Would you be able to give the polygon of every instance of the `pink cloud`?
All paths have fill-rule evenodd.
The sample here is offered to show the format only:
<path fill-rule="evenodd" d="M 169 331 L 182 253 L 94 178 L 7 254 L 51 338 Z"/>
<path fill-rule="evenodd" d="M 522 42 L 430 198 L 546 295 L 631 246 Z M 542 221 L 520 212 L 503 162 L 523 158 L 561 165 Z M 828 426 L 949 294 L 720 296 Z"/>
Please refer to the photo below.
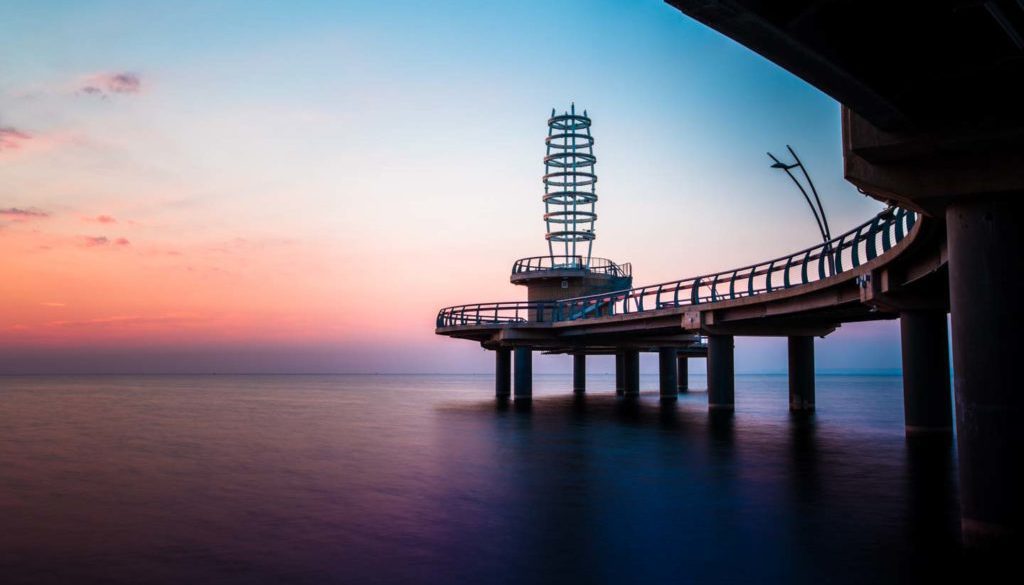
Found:
<path fill-rule="evenodd" d="M 88 76 L 77 90 L 81 94 L 105 97 L 112 94 L 135 94 L 140 92 L 142 88 L 141 78 L 137 74 L 129 72 L 107 72 Z"/>
<path fill-rule="evenodd" d="M 91 222 L 103 224 L 109 224 L 118 223 L 115 217 L 108 215 L 103 214 L 92 217 L 86 217 L 82 219 L 87 222 Z"/>
<path fill-rule="evenodd" d="M 0 209 L 0 218 L 6 219 L 17 222 L 22 222 L 35 220 L 49 217 L 50 214 L 36 208 L 24 208 L 11 207 Z"/>
<path fill-rule="evenodd" d="M 82 247 L 94 247 L 107 245 L 111 242 L 106 236 L 79 236 L 79 242 Z"/>
<path fill-rule="evenodd" d="M 13 127 L 0 127 L 0 151 L 7 150 L 21 149 L 28 141 L 32 140 L 32 136 Z"/>
<path fill-rule="evenodd" d="M 112 239 L 105 236 L 78 236 L 78 242 L 80 247 L 92 248 L 99 247 L 114 246 L 121 247 L 130 245 L 130 241 L 123 237 Z"/>
<path fill-rule="evenodd" d="M 80 138 L 68 131 L 57 131 L 44 134 L 34 133 L 30 134 L 12 127 L 0 127 L 0 156 L 9 157 L 19 157 L 34 153 L 45 152 L 69 143 L 80 142 Z"/>

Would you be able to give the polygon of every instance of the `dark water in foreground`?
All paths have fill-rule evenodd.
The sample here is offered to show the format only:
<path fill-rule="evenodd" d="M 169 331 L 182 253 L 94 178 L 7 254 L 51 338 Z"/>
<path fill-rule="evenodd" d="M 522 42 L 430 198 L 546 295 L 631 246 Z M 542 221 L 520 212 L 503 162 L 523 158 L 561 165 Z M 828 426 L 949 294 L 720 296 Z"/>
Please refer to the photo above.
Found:
<path fill-rule="evenodd" d="M 736 415 L 710 417 L 702 391 L 685 396 L 676 405 L 661 406 L 656 394 L 645 393 L 637 403 L 615 399 L 612 376 L 593 376 L 586 400 L 573 400 L 568 376 L 537 376 L 537 397 L 528 411 L 495 406 L 489 376 L 154 376 L 150 377 L 0 378 L 0 583 L 460 583 L 873 582 L 920 581 L 958 569 L 960 562 L 954 450 L 951 441 L 908 442 L 904 437 L 899 377 L 819 377 L 817 415 L 793 418 L 787 411 L 786 377 L 740 376 L 737 381 Z M 656 378 L 644 377 L 642 388 L 656 388 Z M 704 378 L 693 377 L 690 385 L 704 387 Z"/>

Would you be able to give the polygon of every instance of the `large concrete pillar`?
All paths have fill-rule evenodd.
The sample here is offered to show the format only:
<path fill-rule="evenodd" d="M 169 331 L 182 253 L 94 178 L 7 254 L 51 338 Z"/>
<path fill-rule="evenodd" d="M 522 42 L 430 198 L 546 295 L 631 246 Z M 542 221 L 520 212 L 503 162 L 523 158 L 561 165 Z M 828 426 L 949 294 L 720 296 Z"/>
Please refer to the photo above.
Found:
<path fill-rule="evenodd" d="M 585 393 L 586 389 L 586 354 L 573 354 L 573 389 L 574 393 L 581 394 Z"/>
<path fill-rule="evenodd" d="M 949 204 L 946 213 L 957 436 L 960 475 L 962 531 L 965 544 L 1015 546 L 1021 543 L 1024 511 L 1024 394 L 1021 390 L 1021 336 L 1024 331 L 1024 233 L 1020 223 L 1024 217 L 1024 192 L 1001 198 L 971 197 Z"/>
<path fill-rule="evenodd" d="M 624 371 L 624 395 L 629 396 L 639 396 L 639 351 L 634 349 L 624 350 L 624 362 L 625 366 Z"/>
<path fill-rule="evenodd" d="M 812 336 L 789 336 L 788 341 L 788 363 L 789 405 L 791 411 L 810 411 L 815 409 L 814 339 Z"/>
<path fill-rule="evenodd" d="M 684 354 L 682 354 L 677 356 L 677 391 L 680 393 L 688 392 L 688 357 Z"/>
<path fill-rule="evenodd" d="M 674 348 L 659 348 L 659 371 L 660 395 L 662 399 L 669 399 L 673 400 L 677 399 L 678 388 L 677 369 L 677 362 L 678 350 Z"/>
<path fill-rule="evenodd" d="M 515 367 L 514 376 L 514 395 L 516 399 L 531 399 L 532 395 L 532 348 L 528 347 L 515 347 L 514 352 Z"/>
<path fill-rule="evenodd" d="M 495 351 L 496 361 L 495 376 L 496 374 L 496 397 L 500 399 L 508 399 L 511 394 L 511 375 L 512 369 L 511 350 L 507 348 L 500 348 Z"/>
<path fill-rule="evenodd" d="M 907 311 L 900 314 L 903 378 L 905 426 L 907 434 L 923 432 L 952 432 L 952 406 L 951 402 L 948 335 L 946 314 L 942 311 Z"/>
<path fill-rule="evenodd" d="M 733 335 L 709 335 L 708 340 L 708 363 L 707 367 L 708 385 L 708 405 L 710 409 L 734 410 L 734 358 L 733 354 L 734 344 Z"/>

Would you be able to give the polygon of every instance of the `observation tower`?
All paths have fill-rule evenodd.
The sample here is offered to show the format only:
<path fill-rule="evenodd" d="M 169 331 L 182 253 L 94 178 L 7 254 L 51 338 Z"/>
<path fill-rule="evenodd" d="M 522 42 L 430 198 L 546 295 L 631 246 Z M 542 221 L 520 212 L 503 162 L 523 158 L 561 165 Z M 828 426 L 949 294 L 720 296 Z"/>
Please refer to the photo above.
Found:
<path fill-rule="evenodd" d="M 549 301 L 627 289 L 632 285 L 631 265 L 593 256 L 592 249 L 596 234 L 594 227 L 597 217 L 595 209 L 597 201 L 594 144 L 591 128 L 592 122 L 585 110 L 578 115 L 572 103 L 570 110 L 557 115 L 554 108 L 547 122 L 546 154 L 544 158 L 545 172 L 542 178 L 544 186 L 543 201 L 545 210 L 544 217 L 548 255 L 521 258 L 514 263 L 510 279 L 513 284 L 527 286 L 529 301 Z"/>

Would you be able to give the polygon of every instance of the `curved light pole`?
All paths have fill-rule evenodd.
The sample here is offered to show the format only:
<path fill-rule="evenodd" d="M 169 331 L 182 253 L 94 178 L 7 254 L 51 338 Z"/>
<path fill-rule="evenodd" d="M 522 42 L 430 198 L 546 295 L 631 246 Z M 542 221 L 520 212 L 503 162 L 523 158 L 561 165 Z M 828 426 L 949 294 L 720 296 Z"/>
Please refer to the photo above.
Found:
<path fill-rule="evenodd" d="M 771 168 L 783 169 L 800 191 L 811 209 L 825 246 L 825 253 L 830 253 L 829 262 L 829 268 L 834 274 L 834 260 L 831 256 L 829 243 L 832 238 L 824 209 L 814 184 L 806 168 L 790 145 L 787 145 L 787 149 L 795 161 L 794 163 L 784 163 L 771 153 L 766 153 L 773 162 Z M 813 196 L 813 203 L 809 192 L 791 170 L 795 168 L 799 168 Z"/>

